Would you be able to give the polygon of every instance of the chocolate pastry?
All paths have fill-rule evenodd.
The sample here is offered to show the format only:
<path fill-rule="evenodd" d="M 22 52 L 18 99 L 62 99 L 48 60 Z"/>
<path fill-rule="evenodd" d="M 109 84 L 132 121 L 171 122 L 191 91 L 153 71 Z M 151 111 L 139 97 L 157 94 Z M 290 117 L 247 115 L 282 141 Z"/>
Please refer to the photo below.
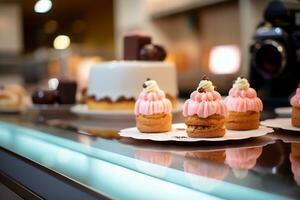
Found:
<path fill-rule="evenodd" d="M 154 45 L 157 50 L 158 54 L 158 60 L 161 61 L 165 60 L 165 59 L 167 55 L 166 50 L 160 45 Z"/>
<path fill-rule="evenodd" d="M 164 60 L 166 56 L 166 52 L 162 46 L 158 45 L 150 44 L 146 44 L 148 45 L 143 46 L 140 51 L 139 58 L 140 60 L 153 61 L 162 61 Z"/>
<path fill-rule="evenodd" d="M 77 85 L 76 81 L 66 80 L 60 80 L 57 88 L 59 100 L 60 105 L 61 104 L 75 104 L 76 100 L 76 97 Z"/>
<path fill-rule="evenodd" d="M 151 38 L 148 36 L 136 34 L 132 35 L 125 36 L 124 41 L 124 60 L 139 60 L 139 54 L 140 50 L 144 45 L 152 43 L 151 42 Z"/>
<path fill-rule="evenodd" d="M 57 91 L 53 90 L 36 90 L 32 95 L 32 102 L 35 104 L 52 104 L 56 103 L 58 96 Z"/>
<path fill-rule="evenodd" d="M 156 61 L 154 60 L 159 60 L 159 54 L 157 48 L 152 44 L 148 44 L 144 46 L 140 49 L 139 58 L 141 60 L 152 61 L 150 60 Z"/>

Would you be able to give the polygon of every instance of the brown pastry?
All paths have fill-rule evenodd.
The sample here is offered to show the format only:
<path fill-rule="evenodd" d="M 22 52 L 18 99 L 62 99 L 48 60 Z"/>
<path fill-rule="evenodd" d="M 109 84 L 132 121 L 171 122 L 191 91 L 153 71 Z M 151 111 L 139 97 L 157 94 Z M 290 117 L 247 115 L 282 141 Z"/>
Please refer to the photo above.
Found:
<path fill-rule="evenodd" d="M 290 103 L 292 106 L 292 111 L 291 122 L 293 126 L 300 127 L 300 84 L 299 82 L 298 87 L 296 90 L 296 94 L 291 98 Z"/>
<path fill-rule="evenodd" d="M 167 132 L 171 130 L 172 115 L 168 113 L 169 114 L 163 114 L 145 115 L 140 115 L 136 116 L 136 125 L 139 131 L 144 133 L 163 132 Z"/>
<path fill-rule="evenodd" d="M 244 130 L 259 129 L 260 113 L 262 111 L 263 107 L 262 101 L 257 97 L 256 91 L 252 88 L 250 88 L 250 85 L 247 79 L 242 77 L 238 77 L 235 81 L 232 87 L 229 92 L 229 94 L 224 100 L 229 111 L 227 117 L 225 125 L 227 129 L 236 130 Z"/>
<path fill-rule="evenodd" d="M 292 113 L 291 122 L 293 126 L 300 127 L 300 106 L 299 108 L 297 107 L 292 107 Z"/>
<path fill-rule="evenodd" d="M 226 128 L 232 130 L 245 130 L 258 129 L 259 127 L 260 112 L 249 111 L 243 112 L 239 112 L 229 111 L 228 115 L 226 119 Z"/>
<path fill-rule="evenodd" d="M 165 97 L 164 91 L 160 90 L 158 85 L 155 80 L 148 79 L 143 85 L 143 90 L 139 96 L 139 98 L 136 102 L 135 105 L 136 125 L 139 131 L 145 133 L 154 133 L 167 132 L 171 130 L 172 120 L 172 113 L 171 115 L 172 105 L 170 100 Z"/>
<path fill-rule="evenodd" d="M 205 118 L 200 118 L 196 115 L 190 116 L 185 118 L 185 122 L 187 126 L 187 132 L 189 137 L 222 137 L 225 133 L 224 123 L 225 121 L 225 117 L 221 115 L 215 114 Z"/>
<path fill-rule="evenodd" d="M 199 84 L 197 90 L 191 93 L 190 98 L 184 103 L 183 110 L 183 114 L 185 118 L 185 122 L 187 126 L 187 133 L 189 137 L 197 138 L 200 137 L 206 138 L 215 137 L 220 137 L 224 136 L 225 132 L 225 128 L 224 124 L 227 111 L 225 103 L 221 99 L 220 94 L 216 91 L 214 89 L 213 83 L 206 78 L 208 77 L 203 77 Z"/>

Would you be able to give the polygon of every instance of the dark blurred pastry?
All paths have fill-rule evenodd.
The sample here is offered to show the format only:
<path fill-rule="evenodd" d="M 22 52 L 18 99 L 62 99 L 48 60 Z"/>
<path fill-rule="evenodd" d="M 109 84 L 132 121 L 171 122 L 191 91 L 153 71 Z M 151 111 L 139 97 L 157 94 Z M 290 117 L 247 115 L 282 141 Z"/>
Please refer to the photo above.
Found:
<path fill-rule="evenodd" d="M 52 104 L 56 103 L 58 99 L 58 95 L 57 91 L 53 90 L 36 90 L 32 95 L 32 102 L 35 104 Z"/>
<path fill-rule="evenodd" d="M 75 104 L 76 100 L 76 97 L 77 85 L 76 81 L 68 80 L 59 80 L 59 83 L 57 89 L 59 101 L 60 104 Z"/>

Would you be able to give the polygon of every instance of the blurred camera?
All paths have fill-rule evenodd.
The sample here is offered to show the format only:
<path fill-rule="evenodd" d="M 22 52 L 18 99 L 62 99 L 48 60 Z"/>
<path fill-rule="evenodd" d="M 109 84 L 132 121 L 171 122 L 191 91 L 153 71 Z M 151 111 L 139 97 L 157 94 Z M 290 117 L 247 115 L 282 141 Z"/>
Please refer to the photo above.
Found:
<path fill-rule="evenodd" d="M 264 21 L 257 28 L 254 37 L 254 42 L 251 46 L 250 50 L 251 54 L 251 64 L 250 77 L 251 85 L 256 89 L 263 99 L 268 100 L 275 99 L 280 101 L 284 104 L 288 103 L 288 98 L 295 90 L 300 79 L 300 1 L 285 1 L 273 0 L 268 5 L 264 13 Z"/>

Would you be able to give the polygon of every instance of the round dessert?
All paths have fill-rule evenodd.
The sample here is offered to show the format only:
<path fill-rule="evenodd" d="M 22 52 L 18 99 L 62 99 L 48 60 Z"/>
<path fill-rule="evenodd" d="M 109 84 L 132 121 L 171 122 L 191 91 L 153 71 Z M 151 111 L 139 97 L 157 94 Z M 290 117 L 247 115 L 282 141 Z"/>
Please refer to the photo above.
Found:
<path fill-rule="evenodd" d="M 90 110 L 133 110 L 135 102 L 138 98 L 140 90 L 136 85 L 142 85 L 144 81 L 150 76 L 155 80 L 159 82 L 161 87 L 166 93 L 167 98 L 171 100 L 173 107 L 175 107 L 177 94 L 177 78 L 175 66 L 171 63 L 154 61 L 113 61 L 96 65 L 91 69 L 89 83 L 87 93 L 87 105 Z"/>
<path fill-rule="evenodd" d="M 247 79 L 240 77 L 238 77 L 229 92 L 229 96 L 225 98 L 225 102 L 228 110 L 229 111 L 227 116 L 225 124 L 227 129 L 234 130 L 246 130 L 259 129 L 260 114 L 261 110 L 262 112 L 263 106 L 262 102 L 257 96 L 256 91 L 252 88 L 250 88 L 250 85 Z"/>
<path fill-rule="evenodd" d="M 145 133 L 154 133 L 167 132 L 171 130 L 172 116 L 171 112 L 172 108 L 172 104 L 171 104 L 170 100 L 165 97 L 165 93 L 159 87 L 156 81 L 148 79 L 143 85 L 143 90 L 140 94 L 138 99 L 135 104 L 136 125 L 139 131 Z"/>
<path fill-rule="evenodd" d="M 58 95 L 56 90 L 36 90 L 32 95 L 31 97 L 34 104 L 53 104 L 57 102 L 58 100 Z"/>
<path fill-rule="evenodd" d="M 220 94 L 216 91 L 214 89 L 213 83 L 206 78 L 208 77 L 203 77 L 199 84 L 198 89 L 190 94 L 190 99 L 186 100 L 183 107 L 183 115 L 185 118 L 185 122 L 187 126 L 187 132 L 188 136 L 196 138 L 201 137 L 222 137 L 225 133 L 225 129 L 224 124 L 227 111 L 225 103 L 221 99 Z"/>
<path fill-rule="evenodd" d="M 6 85 L 8 86 L 4 86 L 0 87 L 0 109 L 17 109 L 23 106 L 24 104 L 24 100 L 26 93 L 24 88 L 18 85 Z"/>
<path fill-rule="evenodd" d="M 299 82 L 298 87 L 296 91 L 296 94 L 291 98 L 290 102 L 292 106 L 292 113 L 291 122 L 293 126 L 300 127 L 300 84 Z"/>

